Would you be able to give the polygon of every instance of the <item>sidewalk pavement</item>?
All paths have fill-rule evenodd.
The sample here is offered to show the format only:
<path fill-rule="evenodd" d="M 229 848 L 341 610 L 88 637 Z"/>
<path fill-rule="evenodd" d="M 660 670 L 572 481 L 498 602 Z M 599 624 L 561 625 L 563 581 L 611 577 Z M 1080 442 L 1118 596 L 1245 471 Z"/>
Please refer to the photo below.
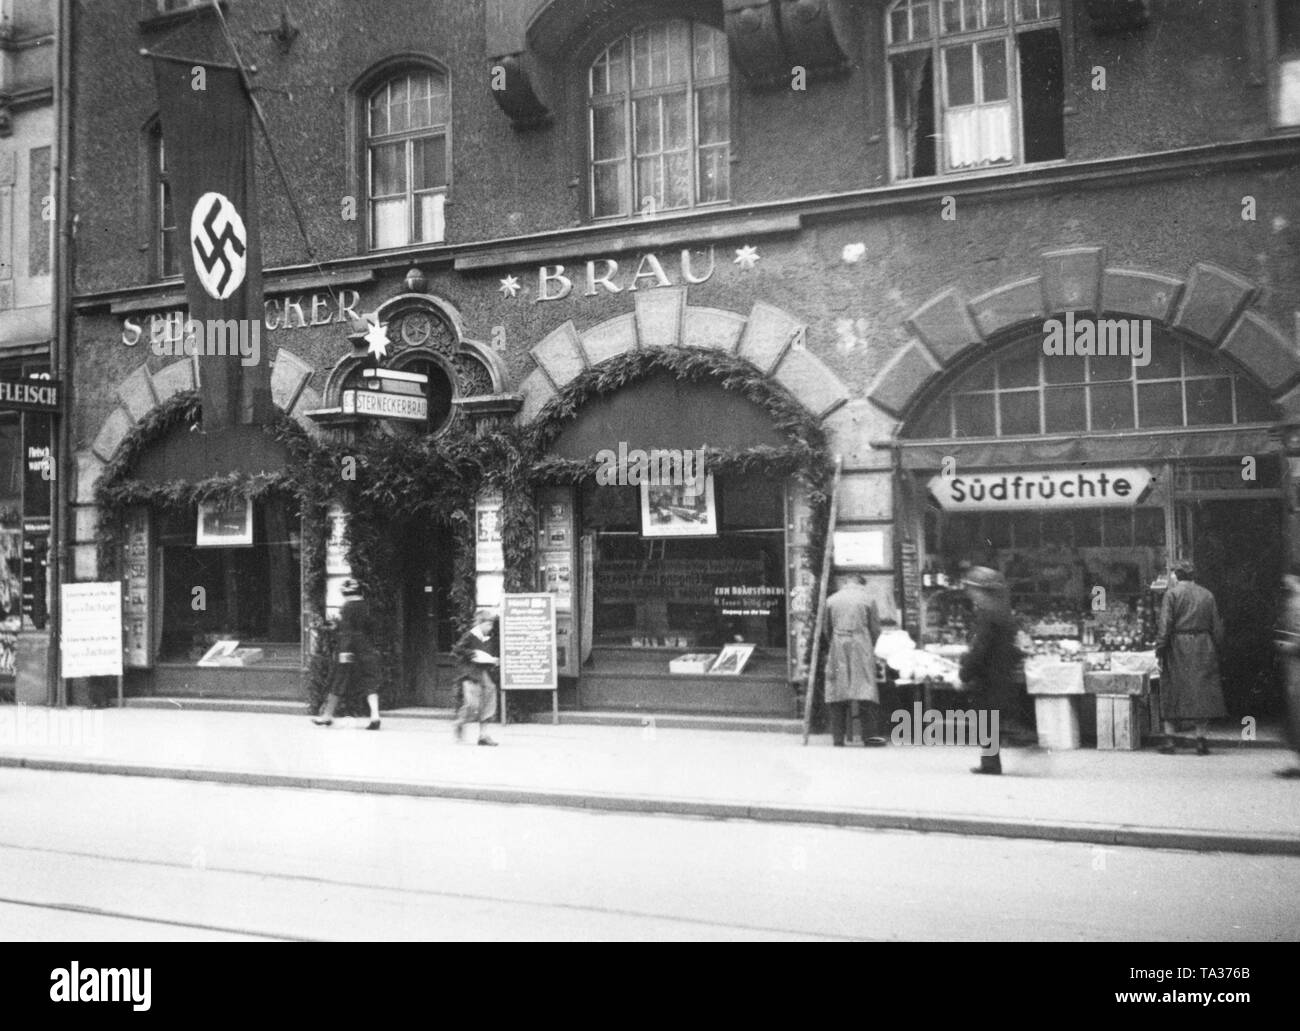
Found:
<path fill-rule="evenodd" d="M 1290 751 L 1219 744 L 1208 758 L 1184 751 L 1171 758 L 1154 752 L 1005 750 L 1003 777 L 974 777 L 978 748 L 912 746 L 832 748 L 827 736 L 814 736 L 805 748 L 798 734 L 533 723 L 491 727 L 497 749 L 456 743 L 445 719 L 386 714 L 380 733 L 364 732 L 365 721 L 340 720 L 331 728 L 315 727 L 305 715 L 171 709 L 56 710 L 6 706 L 0 708 L 0 766 L 582 808 L 1069 841 L 1083 843 L 1300 856 L 1300 780 L 1277 779 L 1272 772 L 1296 761 Z"/>

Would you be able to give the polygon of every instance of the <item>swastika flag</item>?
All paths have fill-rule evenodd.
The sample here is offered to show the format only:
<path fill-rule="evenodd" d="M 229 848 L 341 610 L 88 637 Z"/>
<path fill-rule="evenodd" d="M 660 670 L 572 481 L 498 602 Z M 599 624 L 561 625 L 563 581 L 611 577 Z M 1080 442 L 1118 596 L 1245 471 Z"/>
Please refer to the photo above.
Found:
<path fill-rule="evenodd" d="M 255 183 L 251 102 L 237 67 L 152 55 L 169 186 L 177 225 L 178 247 L 186 288 L 189 315 L 199 330 L 191 335 L 199 360 L 203 428 L 210 433 L 235 425 L 266 422 L 271 412 L 269 363 L 260 346 L 263 312 L 262 264 Z M 246 344 L 253 332 L 258 333 L 256 350 Z"/>

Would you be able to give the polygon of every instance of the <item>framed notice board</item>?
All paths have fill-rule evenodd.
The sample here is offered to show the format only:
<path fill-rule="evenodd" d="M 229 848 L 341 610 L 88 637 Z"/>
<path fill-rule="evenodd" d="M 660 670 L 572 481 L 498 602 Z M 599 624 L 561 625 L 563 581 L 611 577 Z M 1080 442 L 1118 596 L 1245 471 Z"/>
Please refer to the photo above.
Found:
<path fill-rule="evenodd" d="M 509 692 L 513 690 L 548 690 L 552 693 L 553 721 L 558 724 L 558 676 L 555 597 L 548 593 L 516 594 L 507 593 L 502 596 L 500 627 L 500 684 L 502 691 L 503 719 Z"/>

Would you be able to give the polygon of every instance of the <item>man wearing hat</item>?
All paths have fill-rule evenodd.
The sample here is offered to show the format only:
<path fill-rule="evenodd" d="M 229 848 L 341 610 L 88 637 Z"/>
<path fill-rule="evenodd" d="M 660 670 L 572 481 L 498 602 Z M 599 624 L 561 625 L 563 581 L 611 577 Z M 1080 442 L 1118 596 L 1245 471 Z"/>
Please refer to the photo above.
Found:
<path fill-rule="evenodd" d="M 960 680 L 972 690 L 976 706 L 989 712 L 990 724 L 995 730 L 990 746 L 992 754 L 982 754 L 979 766 L 972 769 L 972 773 L 1000 775 L 1002 771 L 1000 754 L 1003 714 L 1013 715 L 1017 706 L 1016 675 L 1022 658 L 1016 644 L 1017 628 L 1011 613 L 1007 583 L 1000 571 L 976 565 L 967 570 L 962 581 L 974 609 L 973 630 L 969 646 L 960 663 Z"/>
<path fill-rule="evenodd" d="M 880 747 L 886 743 L 880 732 L 880 706 L 874 646 L 881 633 L 881 625 L 877 607 L 859 576 L 842 576 L 837 583 L 837 589 L 826 601 L 825 636 L 829 639 L 824 684 L 824 697 L 829 711 L 833 745 L 842 748 L 847 733 L 851 733 L 851 704 L 858 701 L 863 745 Z"/>
<path fill-rule="evenodd" d="M 1175 754 L 1178 722 L 1191 720 L 1195 725 L 1197 755 L 1209 755 L 1206 737 L 1209 719 L 1227 716 L 1221 685 L 1219 659 L 1224 640 L 1224 630 L 1212 592 L 1195 582 L 1193 567 L 1188 563 L 1177 563 L 1172 570 L 1172 583 L 1162 600 L 1156 653 L 1160 660 L 1160 705 L 1166 739 L 1159 749 L 1162 754 Z"/>
<path fill-rule="evenodd" d="M 496 615 L 491 609 L 481 608 L 476 611 L 474 625 L 457 641 L 451 653 L 462 664 L 458 684 L 460 699 L 454 730 L 456 740 L 462 740 L 465 723 L 478 722 L 479 730 L 477 744 L 484 746 L 496 746 L 496 742 L 487 736 L 483 726 L 497 714 L 497 689 L 492 672 L 499 664 L 499 641 Z"/>
<path fill-rule="evenodd" d="M 363 598 L 359 583 L 354 579 L 347 579 L 342 586 L 344 602 L 340 611 L 338 634 L 338 658 L 331 679 L 330 689 L 322 712 L 312 721 L 318 725 L 331 726 L 341 695 L 354 698 L 364 694 L 369 708 L 370 719 L 366 730 L 380 730 L 378 656 L 373 644 L 373 621 L 369 605 Z"/>

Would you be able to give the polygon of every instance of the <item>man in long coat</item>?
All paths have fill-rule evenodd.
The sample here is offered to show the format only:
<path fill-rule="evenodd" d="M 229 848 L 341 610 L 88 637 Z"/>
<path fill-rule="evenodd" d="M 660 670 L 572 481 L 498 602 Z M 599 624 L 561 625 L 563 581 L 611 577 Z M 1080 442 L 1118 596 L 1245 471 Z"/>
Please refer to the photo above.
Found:
<path fill-rule="evenodd" d="M 971 638 L 960 663 L 960 678 L 970 691 L 977 707 L 988 712 L 994 735 L 988 754 L 981 753 L 980 765 L 971 769 L 976 774 L 998 775 L 1002 774 L 1001 751 L 1004 723 L 1018 724 L 1019 690 L 1017 685 L 1022 675 L 1022 657 L 1016 645 L 1017 626 L 1011 611 L 1008 585 L 1002 573 L 992 568 L 975 566 L 967 571 L 962 583 L 972 604 L 973 618 Z"/>
<path fill-rule="evenodd" d="M 1278 626 L 1277 643 L 1284 675 L 1286 735 L 1291 748 L 1300 756 L 1300 566 L 1284 577 L 1285 597 L 1283 611 Z M 1300 765 L 1294 765 L 1277 771 L 1279 776 L 1295 779 L 1300 777 Z"/>
<path fill-rule="evenodd" d="M 824 683 L 824 696 L 829 710 L 833 744 L 843 747 L 851 718 L 851 702 L 858 701 L 863 745 L 880 746 L 886 743 L 879 731 L 880 706 L 874 646 L 881 633 L 880 618 L 876 606 L 859 577 L 839 579 L 837 591 L 826 600 L 825 635 L 827 639 L 827 659 Z"/>
<path fill-rule="evenodd" d="M 1197 755 L 1209 755 L 1206 737 L 1209 720 L 1227 716 L 1221 687 L 1219 657 L 1225 635 L 1213 594 L 1194 580 L 1194 572 L 1190 564 L 1180 563 L 1171 571 L 1174 581 L 1165 594 L 1161 607 L 1157 652 L 1161 663 L 1160 686 L 1160 704 L 1166 739 L 1159 750 L 1165 754 L 1174 754 L 1178 722 L 1191 721 L 1195 723 Z"/>

